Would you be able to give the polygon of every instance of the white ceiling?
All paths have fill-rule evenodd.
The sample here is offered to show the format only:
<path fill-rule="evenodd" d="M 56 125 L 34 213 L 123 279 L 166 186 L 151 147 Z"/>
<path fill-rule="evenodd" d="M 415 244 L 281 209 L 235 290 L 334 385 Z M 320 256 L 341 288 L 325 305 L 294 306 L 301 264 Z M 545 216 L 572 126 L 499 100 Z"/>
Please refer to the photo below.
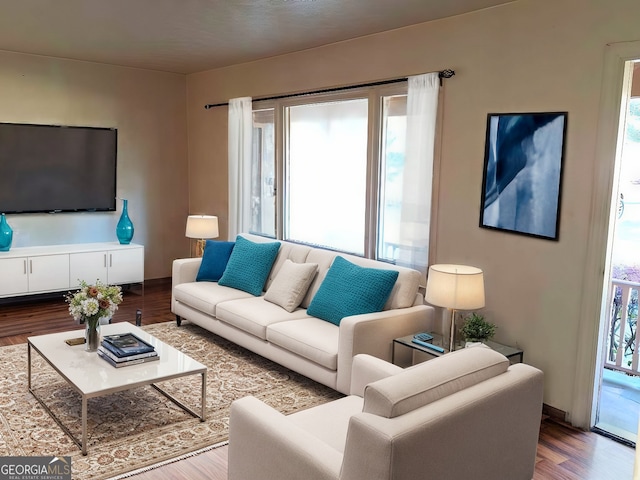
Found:
<path fill-rule="evenodd" d="M 513 0 L 0 0 L 0 50 L 65 58 L 187 74 L 292 52 L 507 3 Z"/>

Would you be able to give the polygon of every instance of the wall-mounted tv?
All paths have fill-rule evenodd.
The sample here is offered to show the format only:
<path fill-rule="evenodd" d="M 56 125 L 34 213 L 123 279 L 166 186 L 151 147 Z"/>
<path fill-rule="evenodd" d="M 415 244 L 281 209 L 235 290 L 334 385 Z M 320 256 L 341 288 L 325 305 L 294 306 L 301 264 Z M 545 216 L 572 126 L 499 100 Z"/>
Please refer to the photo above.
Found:
<path fill-rule="evenodd" d="M 116 205 L 117 129 L 110 128 L 4 123 L 0 123 L 0 213 L 71 212 L 86 211 L 115 211 Z"/>

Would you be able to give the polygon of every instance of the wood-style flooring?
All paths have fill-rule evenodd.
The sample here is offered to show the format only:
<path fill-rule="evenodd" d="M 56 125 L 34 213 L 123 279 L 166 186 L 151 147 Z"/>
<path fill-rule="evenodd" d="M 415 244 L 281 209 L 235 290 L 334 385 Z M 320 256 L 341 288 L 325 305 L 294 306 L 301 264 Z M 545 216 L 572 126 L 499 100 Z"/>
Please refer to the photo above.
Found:
<path fill-rule="evenodd" d="M 634 458 L 634 449 L 592 432 L 584 432 L 551 418 L 544 418 L 541 423 L 538 451 L 534 480 L 552 479 L 565 480 L 623 480 L 632 478 Z M 18 302 L 0 302 L 0 346 L 25 343 L 28 336 L 50 333 L 79 328 L 70 316 L 62 293 L 48 298 L 25 298 Z M 142 325 L 175 320 L 170 311 L 170 279 L 146 281 L 143 290 L 135 289 L 125 292 L 123 302 L 113 318 L 113 322 L 134 321 L 137 308 L 143 311 Z M 201 479 L 226 480 L 228 447 L 222 447 L 130 477 L 136 480 L 196 480 Z"/>

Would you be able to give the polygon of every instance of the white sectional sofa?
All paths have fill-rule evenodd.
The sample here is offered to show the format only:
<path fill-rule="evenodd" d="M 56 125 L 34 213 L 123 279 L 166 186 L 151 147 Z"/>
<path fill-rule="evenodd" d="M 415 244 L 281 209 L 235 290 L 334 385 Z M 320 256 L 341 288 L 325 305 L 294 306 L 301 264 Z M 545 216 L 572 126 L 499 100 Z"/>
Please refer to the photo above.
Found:
<path fill-rule="evenodd" d="M 434 308 L 424 305 L 419 289 L 420 273 L 414 270 L 363 258 L 284 241 L 280 241 L 279 249 L 259 296 L 212 281 L 196 281 L 202 258 L 177 259 L 173 262 L 171 310 L 176 316 L 178 325 L 185 319 L 250 350 L 345 394 L 349 394 L 353 357 L 357 354 L 364 353 L 387 361 L 391 360 L 393 339 L 413 333 L 433 329 Z M 341 319 L 338 325 L 310 315 L 307 310 L 319 290 L 333 262 L 339 256 L 360 267 L 397 271 L 397 279 L 381 311 L 348 316 Z M 290 312 L 280 305 L 264 298 L 273 297 L 290 269 L 301 264 L 317 264 L 317 269 L 299 307 Z M 275 240 L 249 234 L 241 234 L 243 239 L 253 243 L 271 243 Z M 336 303 L 342 301 L 336 294 Z"/>

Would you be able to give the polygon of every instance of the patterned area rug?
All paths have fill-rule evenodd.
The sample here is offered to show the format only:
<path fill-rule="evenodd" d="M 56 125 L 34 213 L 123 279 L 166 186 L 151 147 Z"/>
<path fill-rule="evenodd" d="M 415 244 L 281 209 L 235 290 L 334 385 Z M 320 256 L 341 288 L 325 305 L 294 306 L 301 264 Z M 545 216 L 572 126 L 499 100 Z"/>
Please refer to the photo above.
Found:
<path fill-rule="evenodd" d="M 88 400 L 88 456 L 83 456 L 77 446 L 58 426 L 27 389 L 27 348 L 25 344 L 0 348 L 0 456 L 71 456 L 74 479 L 104 479 L 162 462 L 227 440 L 229 407 L 233 400 L 249 395 L 255 396 L 285 414 L 320 404 L 341 397 L 338 393 L 242 348 L 194 325 L 187 324 L 177 327 L 173 321 L 144 327 L 148 333 L 179 349 L 208 367 L 207 382 L 207 422 L 202 422 L 185 412 L 149 386 Z M 64 382 L 59 375 L 34 352 L 33 356 L 32 385 L 38 394 L 77 438 L 81 438 L 81 397 Z M 198 411 L 200 403 L 200 375 L 163 382 L 164 389 Z"/>

